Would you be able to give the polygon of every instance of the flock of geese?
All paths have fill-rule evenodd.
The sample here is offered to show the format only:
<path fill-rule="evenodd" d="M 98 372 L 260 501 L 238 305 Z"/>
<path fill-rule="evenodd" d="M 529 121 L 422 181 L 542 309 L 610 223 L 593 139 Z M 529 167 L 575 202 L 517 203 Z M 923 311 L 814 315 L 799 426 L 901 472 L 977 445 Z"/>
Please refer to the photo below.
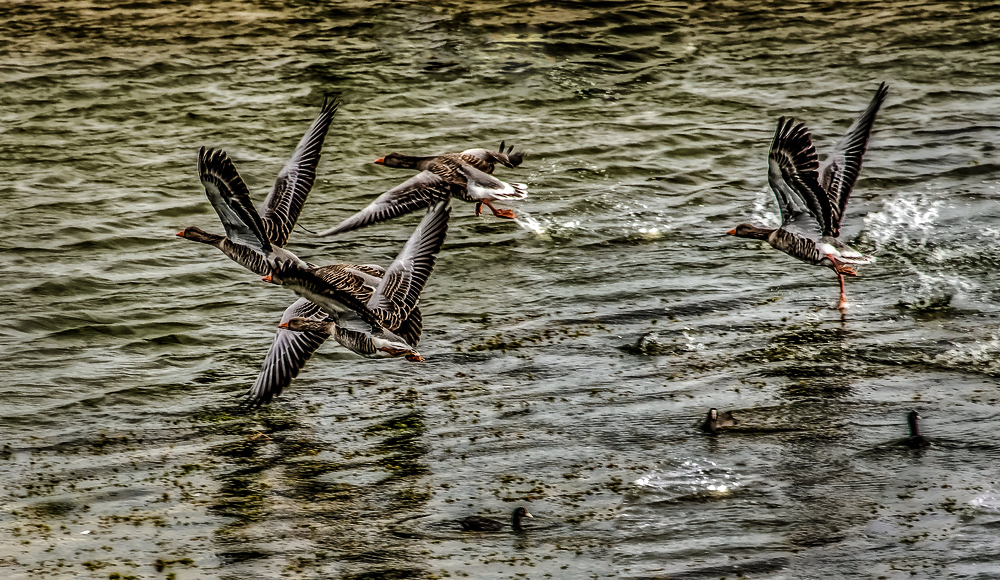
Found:
<path fill-rule="evenodd" d="M 495 201 L 525 199 L 527 186 L 502 182 L 491 174 L 498 165 L 513 169 L 521 164 L 525 155 L 502 142 L 497 150 L 478 149 L 421 157 L 391 153 L 375 161 L 378 165 L 419 171 L 415 176 L 379 196 L 371 204 L 318 236 L 334 236 L 426 208 L 427 213 L 389 266 L 344 263 L 319 266 L 302 260 L 284 247 L 315 181 L 322 144 L 339 105 L 337 97 L 325 99 L 321 111 L 278 176 L 259 213 L 252 202 L 249 190 L 228 155 L 222 150 L 201 148 L 197 164 L 200 180 L 227 233 L 225 237 L 191 226 L 176 235 L 216 247 L 231 259 L 271 283 L 292 289 L 300 298 L 285 309 L 257 379 L 245 395 L 250 408 L 268 403 L 288 386 L 316 350 L 330 337 L 352 352 L 367 357 L 404 357 L 412 362 L 423 360 L 417 348 L 423 324 L 418 301 L 447 235 L 451 198 L 472 202 L 478 217 L 485 205 L 497 218 L 516 219 L 514 211 L 493 206 Z M 809 129 L 791 119 L 779 119 L 768 157 L 768 181 L 780 208 L 781 226 L 764 229 L 744 222 L 726 233 L 734 236 L 762 240 L 778 250 L 807 263 L 833 269 L 840 284 L 839 310 L 848 308 L 843 276 L 858 276 L 852 266 L 876 261 L 838 239 L 848 200 L 859 175 L 874 121 L 889 89 L 883 82 L 868 105 L 820 165 Z M 701 429 L 713 434 L 736 423 L 731 414 L 711 409 Z M 501 523 L 476 516 L 459 521 L 465 530 L 499 529 Z M 915 410 L 908 417 L 911 433 L 908 445 L 920 448 L 928 443 L 918 432 Z M 513 529 L 520 529 L 521 517 L 531 517 L 523 507 L 512 514 Z"/>
<path fill-rule="evenodd" d="M 521 164 L 524 155 L 502 142 L 498 150 L 475 149 L 420 158 L 392 152 L 374 162 L 384 166 L 419 170 L 414 177 L 387 191 L 362 210 L 319 236 L 333 236 L 426 208 L 428 212 L 388 268 L 372 264 L 336 264 L 320 266 L 304 261 L 284 247 L 314 183 L 323 142 L 339 105 L 337 98 L 326 98 L 318 117 L 300 140 L 290 160 L 282 168 L 260 212 L 254 207 L 248 188 L 226 152 L 202 147 L 198 155 L 198 173 L 207 195 L 226 231 L 225 237 L 193 227 L 184 228 L 177 236 L 214 246 L 238 264 L 263 277 L 264 281 L 287 287 L 301 297 L 285 310 L 259 375 L 246 394 L 245 403 L 252 408 L 269 402 L 287 387 L 316 350 L 330 337 L 352 352 L 367 357 L 403 357 L 411 361 L 423 360 L 417 348 L 422 327 L 419 296 L 431 273 L 447 233 L 452 197 L 475 203 L 478 216 L 484 204 L 498 218 L 515 219 L 515 212 L 492 205 L 497 200 L 523 199 L 527 194 L 527 186 L 502 182 L 491 175 L 497 165 L 513 168 Z"/>

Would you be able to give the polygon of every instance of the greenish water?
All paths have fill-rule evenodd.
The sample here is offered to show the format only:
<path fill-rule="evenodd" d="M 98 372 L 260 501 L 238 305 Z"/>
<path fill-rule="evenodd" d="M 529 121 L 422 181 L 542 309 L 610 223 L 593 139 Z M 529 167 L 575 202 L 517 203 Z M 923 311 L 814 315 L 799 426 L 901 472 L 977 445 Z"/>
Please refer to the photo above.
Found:
<path fill-rule="evenodd" d="M 998 458 L 1000 317 L 997 135 L 1000 125 L 999 11 L 972 3 L 547 3 L 106 3 L 4 4 L 0 104 L 1 206 L 0 320 L 0 576 L 7 578 L 688 578 L 1000 578 Z M 186 225 L 223 231 L 196 176 L 195 155 L 200 145 L 225 148 L 260 202 L 328 92 L 343 96 L 300 224 L 313 229 L 330 227 L 408 176 L 371 163 L 391 151 L 420 154 L 510 143 L 528 152 L 523 166 L 497 175 L 530 186 L 519 223 L 474 217 L 472 205 L 456 202 L 448 240 L 423 296 L 422 364 L 362 359 L 327 343 L 275 405 L 239 415 L 234 397 L 252 384 L 291 293 L 264 283 L 214 250 L 173 236 Z M 766 153 L 777 117 L 793 115 L 809 124 L 821 155 L 837 140 L 884 79 L 890 86 L 848 214 L 844 236 L 879 259 L 847 284 L 853 308 L 839 316 L 834 274 L 723 233 L 741 222 L 774 223 L 777 213 L 766 184 Z M 420 217 L 410 216 L 329 241 L 294 231 L 288 248 L 311 262 L 389 263 Z M 525 533 L 463 534 L 453 520 L 477 513 L 504 518 L 519 504 L 534 514 Z M 741 429 L 710 438 L 695 424 L 711 406 L 735 410 Z M 898 445 L 909 409 L 918 409 L 933 447 L 915 452 Z"/>

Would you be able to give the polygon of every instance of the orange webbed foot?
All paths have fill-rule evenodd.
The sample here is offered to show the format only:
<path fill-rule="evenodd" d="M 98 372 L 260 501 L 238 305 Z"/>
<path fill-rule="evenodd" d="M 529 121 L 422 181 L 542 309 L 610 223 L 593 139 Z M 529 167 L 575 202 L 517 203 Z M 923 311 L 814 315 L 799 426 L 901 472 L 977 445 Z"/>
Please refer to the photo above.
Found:
<path fill-rule="evenodd" d="M 515 219 L 516 215 L 513 210 L 503 209 L 493 209 L 493 215 L 500 218 L 511 219 Z"/>

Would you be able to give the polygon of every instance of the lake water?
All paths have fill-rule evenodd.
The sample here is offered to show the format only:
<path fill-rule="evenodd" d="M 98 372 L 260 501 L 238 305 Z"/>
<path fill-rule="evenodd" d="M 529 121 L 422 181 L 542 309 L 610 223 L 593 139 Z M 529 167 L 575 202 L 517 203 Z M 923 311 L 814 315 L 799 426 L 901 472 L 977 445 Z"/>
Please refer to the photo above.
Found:
<path fill-rule="evenodd" d="M 1000 411 L 998 136 L 1000 129 L 1000 11 L 973 3 L 598 3 L 506 2 L 472 3 L 105 3 L 5 4 L 0 133 L 3 163 L 0 354 L 0 576 L 7 578 L 623 578 L 1000 578 Z M 473 215 L 473 205 L 455 201 L 448 240 L 422 297 L 424 363 L 361 359 L 329 342 L 277 402 L 256 413 L 239 414 L 234 397 L 252 384 L 291 292 L 262 282 L 212 248 L 173 236 L 187 225 L 223 231 L 198 179 L 194 156 L 201 145 L 225 148 L 260 202 L 328 92 L 343 94 L 300 225 L 316 230 L 333 225 L 409 175 L 371 163 L 389 152 L 427 154 L 508 143 L 527 152 L 523 166 L 496 175 L 531 187 L 517 223 Z M 840 316 L 835 275 L 724 232 L 744 221 L 773 225 L 778 213 L 766 183 L 766 152 L 779 115 L 805 120 L 823 156 L 867 103 L 881 80 L 890 85 L 846 219 L 844 237 L 879 259 L 847 282 L 852 308 Z M 420 218 L 412 215 L 327 241 L 296 230 L 287 247 L 311 262 L 389 263 Z M 477 513 L 506 519 L 521 504 L 535 516 L 524 533 L 462 533 L 453 520 Z M 736 412 L 738 429 L 710 437 L 695 427 L 710 406 Z M 933 445 L 916 451 L 897 445 L 915 408 Z"/>

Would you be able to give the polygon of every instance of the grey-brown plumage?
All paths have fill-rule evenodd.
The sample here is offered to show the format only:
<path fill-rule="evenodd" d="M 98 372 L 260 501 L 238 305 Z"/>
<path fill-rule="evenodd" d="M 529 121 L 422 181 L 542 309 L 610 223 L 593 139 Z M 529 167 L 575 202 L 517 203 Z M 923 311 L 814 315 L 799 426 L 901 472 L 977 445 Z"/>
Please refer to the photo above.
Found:
<path fill-rule="evenodd" d="M 198 172 L 208 197 L 227 231 L 225 237 L 207 233 L 196 227 L 185 228 L 178 236 L 215 246 L 232 259 L 257 274 L 264 275 L 270 272 L 269 263 L 280 260 L 290 260 L 306 265 L 293 254 L 282 248 L 295 224 L 314 181 L 323 142 L 339 104 L 335 99 L 325 99 L 320 113 L 298 144 L 291 158 L 280 172 L 260 212 L 253 206 L 248 188 L 227 154 L 221 150 L 201 148 L 198 155 Z"/>
<path fill-rule="evenodd" d="M 176 235 L 195 241 L 215 246 L 235 262 L 260 275 L 270 274 L 272 261 L 287 261 L 305 267 L 312 266 L 283 248 L 314 182 L 323 142 L 339 105 L 336 99 L 326 98 L 320 113 L 300 140 L 292 156 L 280 172 L 259 213 L 253 205 L 248 188 L 225 151 L 203 148 L 199 150 L 197 165 L 200 180 L 226 231 L 226 236 L 208 233 L 196 227 L 188 227 Z M 317 333 L 296 333 L 279 328 L 253 386 L 245 393 L 247 406 L 257 406 L 268 402 L 290 384 L 305 362 L 327 338 Z M 329 315 L 316 305 L 300 299 L 287 308 L 282 317 L 282 323 L 293 317 L 325 318 Z"/>
<path fill-rule="evenodd" d="M 733 417 L 732 413 L 728 411 L 720 414 L 716 408 L 711 408 L 708 412 L 706 419 L 700 425 L 700 429 L 711 434 L 716 434 L 722 429 L 734 426 L 738 423 Z"/>
<path fill-rule="evenodd" d="M 329 333 L 313 331 L 295 332 L 281 327 L 290 320 L 295 319 L 320 321 L 327 318 L 327 314 L 317 305 L 304 299 L 299 299 L 286 309 L 261 369 L 253 385 L 245 394 L 244 404 L 252 408 L 268 403 L 289 385 L 312 355 L 329 337 Z"/>
<path fill-rule="evenodd" d="M 491 202 L 498 199 L 523 199 L 527 194 L 527 186 L 520 184 L 508 184 L 495 178 L 491 174 L 497 163 L 511 168 L 520 165 L 523 159 L 523 152 L 513 152 L 511 147 L 504 151 L 504 142 L 499 151 L 473 149 L 458 153 L 448 153 L 434 156 L 418 157 L 392 153 L 374 162 L 389 167 L 417 169 L 420 173 L 398 186 L 391 189 L 380 196 L 367 207 L 334 227 L 319 233 L 320 236 L 332 236 L 403 215 L 427 207 L 436 202 L 452 197 L 476 203 L 476 214 L 480 215 L 481 205 L 486 205 L 496 217 L 509 218 L 517 217 L 511 210 L 495 208 Z"/>
<path fill-rule="evenodd" d="M 847 308 L 843 275 L 858 276 L 850 265 L 875 262 L 874 257 L 862 254 L 838 239 L 849 196 L 857 179 L 875 118 L 887 94 L 888 86 L 882 83 L 866 109 L 852 125 L 821 166 L 809 132 L 804 124 L 783 117 L 779 120 L 769 155 L 768 181 L 778 203 L 781 215 L 781 225 L 778 229 L 759 228 L 750 224 L 741 224 L 727 233 L 740 237 L 764 240 L 776 249 L 805 262 L 832 268 L 837 274 L 841 292 L 838 308 Z"/>
<path fill-rule="evenodd" d="M 463 519 L 457 520 L 464 531 L 500 531 L 504 529 L 506 524 L 500 521 L 490 518 L 482 516 L 470 516 Z M 524 507 L 518 507 L 513 511 L 511 519 L 511 526 L 514 531 L 523 531 L 522 522 L 523 517 L 534 518 Z"/>
<path fill-rule="evenodd" d="M 446 200 L 433 205 L 388 269 L 347 264 L 305 268 L 291 261 L 279 262 L 273 265 L 272 273 L 263 280 L 289 287 L 301 296 L 322 307 L 337 326 L 344 328 L 344 340 L 358 341 L 357 348 L 365 351 L 374 348 L 394 356 L 414 354 L 420 331 L 419 296 L 431 272 L 446 235 L 450 209 Z M 357 319 L 359 325 L 349 328 L 340 324 L 346 319 Z M 351 335 L 352 330 L 363 335 Z"/>

